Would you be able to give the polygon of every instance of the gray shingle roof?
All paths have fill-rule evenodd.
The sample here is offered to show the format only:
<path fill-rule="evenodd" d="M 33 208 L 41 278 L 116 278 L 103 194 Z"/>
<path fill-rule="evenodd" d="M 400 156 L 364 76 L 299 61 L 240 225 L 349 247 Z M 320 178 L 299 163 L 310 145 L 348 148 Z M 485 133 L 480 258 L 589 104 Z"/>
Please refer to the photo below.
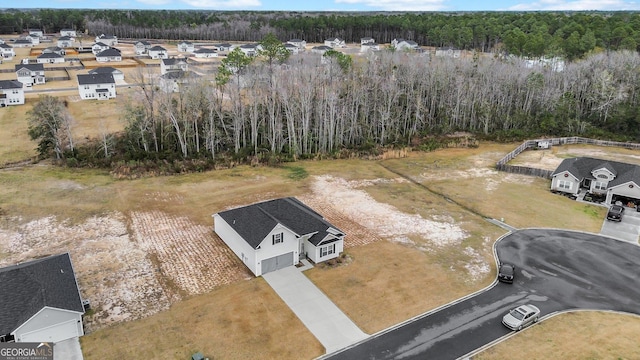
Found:
<path fill-rule="evenodd" d="M 40 55 L 36 57 L 39 59 L 49 59 L 60 58 L 64 58 L 63 56 L 57 53 L 43 53 Z"/>
<path fill-rule="evenodd" d="M 166 49 L 164 47 L 157 45 L 149 49 L 149 51 L 166 51 Z"/>
<path fill-rule="evenodd" d="M 327 229 L 332 228 L 341 233 L 343 232 L 328 222 L 319 214 L 294 197 L 287 197 L 259 203 L 218 213 L 245 241 L 255 249 L 278 223 L 288 228 L 300 236 L 315 233 L 309 240 L 312 244 L 317 245 L 328 235 Z"/>
<path fill-rule="evenodd" d="M 25 68 L 31 71 L 44 71 L 44 65 L 42 64 L 16 64 L 15 67 L 15 71 L 17 71 L 23 68 Z"/>
<path fill-rule="evenodd" d="M 84 313 L 83 307 L 69 253 L 51 256 L 0 269 L 0 325 L 0 334 L 9 334 L 31 317 L 46 306 Z"/>
<path fill-rule="evenodd" d="M 217 52 L 213 49 L 205 48 L 202 48 L 195 50 L 194 53 L 199 54 L 215 53 Z"/>
<path fill-rule="evenodd" d="M 95 74 L 78 74 L 77 76 L 79 85 L 102 84 L 114 84 L 115 82 L 112 73 L 99 73 Z"/>
<path fill-rule="evenodd" d="M 89 74 L 112 74 L 115 72 L 121 72 L 121 71 L 112 67 L 100 67 L 89 70 Z"/>
<path fill-rule="evenodd" d="M 596 169 L 605 168 L 615 175 L 615 179 L 608 183 L 608 187 L 612 187 L 632 181 L 640 186 L 640 166 L 619 162 L 586 157 L 564 159 L 552 174 L 552 176 L 562 173 L 566 171 L 573 175 L 580 181 L 584 179 L 593 179 L 591 172 Z"/>
<path fill-rule="evenodd" d="M 116 57 L 121 56 L 121 54 L 119 50 L 113 48 L 109 48 L 97 54 L 96 57 Z"/>
<path fill-rule="evenodd" d="M 23 88 L 23 84 L 20 82 L 16 80 L 1 80 L 0 83 L 0 89 L 4 90 L 6 89 L 10 89 Z"/>

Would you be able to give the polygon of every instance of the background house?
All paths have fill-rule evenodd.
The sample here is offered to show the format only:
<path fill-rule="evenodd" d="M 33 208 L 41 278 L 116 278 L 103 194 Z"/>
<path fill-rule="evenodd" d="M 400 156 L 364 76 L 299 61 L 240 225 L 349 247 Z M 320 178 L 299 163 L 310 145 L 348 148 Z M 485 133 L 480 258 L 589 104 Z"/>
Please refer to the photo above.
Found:
<path fill-rule="evenodd" d="M 188 71 L 188 64 L 186 58 L 173 58 L 169 59 L 162 59 L 161 64 L 161 74 L 163 75 L 167 73 L 167 72 L 180 70 L 181 71 Z"/>
<path fill-rule="evenodd" d="M 148 54 L 151 59 L 167 59 L 168 57 L 168 52 L 164 47 L 156 45 L 148 49 Z"/>
<path fill-rule="evenodd" d="M 75 39 L 72 38 L 68 36 L 63 36 L 57 39 L 57 46 L 64 48 L 68 47 L 72 47 L 74 43 Z"/>
<path fill-rule="evenodd" d="M 290 43 L 285 43 L 284 45 L 285 49 L 286 49 L 292 54 L 298 54 L 300 50 L 300 48 Z"/>
<path fill-rule="evenodd" d="M 102 34 L 95 38 L 95 42 L 101 42 L 109 46 L 113 46 L 117 45 L 118 41 L 116 36 L 107 34 L 108 35 Z"/>
<path fill-rule="evenodd" d="M 120 70 L 112 67 L 104 66 L 106 67 L 102 67 L 94 68 L 87 73 L 92 74 L 111 74 L 113 77 L 115 81 L 120 80 L 124 80 L 124 75 L 123 71 Z"/>
<path fill-rule="evenodd" d="M 455 47 L 441 47 L 437 48 L 435 52 L 435 56 L 444 57 L 459 58 L 461 55 L 462 51 L 459 49 L 453 48 Z"/>
<path fill-rule="evenodd" d="M 372 43 L 375 43 L 375 39 L 371 37 L 364 37 L 360 39 L 361 41 L 361 45 Z"/>
<path fill-rule="evenodd" d="M 333 48 L 337 48 L 346 47 L 345 41 L 343 39 L 337 38 L 330 38 L 325 40 L 324 41 L 324 45 Z"/>
<path fill-rule="evenodd" d="M 12 46 L 4 43 L 0 44 L 0 58 L 6 60 L 12 60 L 15 55 L 15 52 Z"/>
<path fill-rule="evenodd" d="M 338 257 L 343 250 L 345 234 L 339 229 L 328 222 L 319 214 L 295 198 L 289 197 L 267 201 L 217 213 L 213 215 L 215 232 L 256 276 L 297 264 L 301 258 L 307 257 L 316 263 Z"/>
<path fill-rule="evenodd" d="M 50 63 L 63 63 L 65 60 L 64 56 L 61 55 L 57 53 L 52 52 L 46 53 L 43 52 L 41 55 L 37 56 L 36 61 L 41 64 Z"/>
<path fill-rule="evenodd" d="M 391 43 L 391 46 L 397 50 L 417 50 L 419 47 L 417 43 L 415 41 L 398 38 L 399 39 L 393 39 Z"/>
<path fill-rule="evenodd" d="M 45 36 L 43 30 L 39 29 L 28 29 L 27 31 L 28 35 L 33 35 L 39 37 Z"/>
<path fill-rule="evenodd" d="M 13 44 L 13 45 L 15 48 L 32 47 L 34 45 L 30 39 L 17 39 Z"/>
<path fill-rule="evenodd" d="M 96 55 L 96 61 L 101 62 L 117 62 L 122 61 L 122 57 L 121 52 L 114 48 L 110 48 L 101 52 Z"/>
<path fill-rule="evenodd" d="M 100 42 L 97 42 L 92 45 L 92 53 L 95 55 L 97 55 L 103 51 L 110 49 L 110 46 L 104 43 Z"/>
<path fill-rule="evenodd" d="M 136 42 L 134 46 L 136 55 L 142 55 L 147 54 L 149 49 L 152 47 L 151 43 L 145 40 L 141 40 L 141 41 Z"/>
<path fill-rule="evenodd" d="M 218 55 L 217 51 L 212 49 L 205 48 L 202 48 L 198 49 L 193 52 L 196 58 L 206 58 L 217 57 Z"/>
<path fill-rule="evenodd" d="M 77 33 L 76 30 L 70 29 L 61 29 L 60 31 L 60 35 L 61 37 L 65 36 L 73 38 L 77 37 Z"/>
<path fill-rule="evenodd" d="M 245 55 L 250 56 L 255 56 L 259 53 L 258 52 L 262 50 L 262 46 L 259 44 L 244 44 L 239 47 L 240 49 Z"/>
<path fill-rule="evenodd" d="M 0 341 L 33 342 L 58 342 L 84 335 L 82 320 L 84 308 L 69 254 L 65 253 L 18 264 L 0 269 L 0 337 Z"/>
<path fill-rule="evenodd" d="M 183 41 L 179 43 L 177 47 L 179 52 L 193 52 L 195 51 L 195 47 L 194 44 L 188 41 Z"/>
<path fill-rule="evenodd" d="M 318 45 L 320 46 L 316 46 L 311 49 L 311 52 L 323 55 L 328 51 L 333 49 L 332 47 L 324 45 Z"/>
<path fill-rule="evenodd" d="M 105 100 L 117 97 L 116 96 L 116 92 L 115 81 L 112 74 L 108 73 L 104 74 L 92 74 L 77 74 L 78 82 L 78 91 L 82 100 L 91 99 Z"/>
<path fill-rule="evenodd" d="M 177 70 L 170 71 L 160 76 L 160 88 L 164 91 L 168 93 L 175 92 L 179 92 L 182 87 L 188 86 L 196 81 L 200 76 L 191 71 L 184 71 L 179 69 Z"/>
<path fill-rule="evenodd" d="M 13 105 L 20 105 L 25 103 L 25 99 L 24 95 L 23 84 L 16 80 L 0 80 L 0 107 L 3 107 Z"/>
<path fill-rule="evenodd" d="M 16 64 L 15 69 L 17 77 L 17 80 L 27 87 L 31 87 L 33 85 L 44 84 L 46 80 L 45 77 L 44 68 L 43 64 Z"/>
<path fill-rule="evenodd" d="M 640 166 L 613 161 L 584 157 L 564 159 L 552 174 L 551 190 L 571 194 L 577 194 L 582 190 L 591 193 L 606 196 L 605 204 L 611 204 L 620 201 L 625 205 L 631 203 L 635 205 L 640 203 Z"/>
<path fill-rule="evenodd" d="M 303 50 L 306 48 L 306 42 L 305 40 L 297 39 L 292 39 L 288 41 L 287 42 L 287 43 L 297 47 L 298 49 Z"/>

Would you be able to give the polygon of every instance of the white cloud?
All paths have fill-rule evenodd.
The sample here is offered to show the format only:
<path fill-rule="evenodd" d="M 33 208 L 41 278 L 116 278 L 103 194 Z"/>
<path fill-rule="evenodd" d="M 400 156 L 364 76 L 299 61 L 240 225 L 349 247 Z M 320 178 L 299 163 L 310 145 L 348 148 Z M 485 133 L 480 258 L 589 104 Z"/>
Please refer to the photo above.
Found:
<path fill-rule="evenodd" d="M 373 8 L 386 11 L 443 11 L 447 9 L 447 5 L 444 5 L 445 0 L 335 0 L 336 3 L 349 4 L 361 4 Z"/>
<path fill-rule="evenodd" d="M 230 9 L 242 9 L 250 7 L 258 7 L 262 6 L 261 0 L 181 0 L 185 3 L 195 8 Z"/>
<path fill-rule="evenodd" d="M 529 3 L 521 3 L 508 8 L 508 10 L 523 11 L 535 11 L 533 10 L 544 11 L 562 10 L 571 11 L 601 10 L 605 11 L 610 10 L 640 10 L 640 4 L 634 2 L 630 2 L 619 0 L 577 0 L 573 1 L 559 0 L 541 0 Z"/>

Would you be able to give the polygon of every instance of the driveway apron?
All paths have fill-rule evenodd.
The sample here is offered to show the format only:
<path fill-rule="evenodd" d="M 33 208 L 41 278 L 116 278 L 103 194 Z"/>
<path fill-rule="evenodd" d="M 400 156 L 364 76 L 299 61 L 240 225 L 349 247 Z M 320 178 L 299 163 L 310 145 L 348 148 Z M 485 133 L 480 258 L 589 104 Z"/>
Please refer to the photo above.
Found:
<path fill-rule="evenodd" d="M 604 219 L 600 234 L 616 238 L 631 243 L 638 244 L 638 240 L 640 233 L 640 212 L 638 212 L 634 209 L 627 208 L 622 218 L 622 222 L 615 222 Z"/>
<path fill-rule="evenodd" d="M 369 337 L 363 332 L 319 289 L 295 266 L 292 266 L 261 275 L 311 332 L 322 344 L 325 348 L 326 353 L 331 353 Z"/>

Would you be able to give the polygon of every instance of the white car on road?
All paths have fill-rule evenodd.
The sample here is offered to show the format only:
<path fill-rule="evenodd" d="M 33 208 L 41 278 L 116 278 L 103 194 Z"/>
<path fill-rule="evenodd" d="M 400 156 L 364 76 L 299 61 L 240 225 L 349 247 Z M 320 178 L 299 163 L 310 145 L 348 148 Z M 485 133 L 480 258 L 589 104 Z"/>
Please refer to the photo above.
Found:
<path fill-rule="evenodd" d="M 540 309 L 534 305 L 526 304 L 518 307 L 509 311 L 509 313 L 504 316 L 502 322 L 505 326 L 513 330 L 520 330 L 527 326 L 537 322 L 540 314 Z"/>

